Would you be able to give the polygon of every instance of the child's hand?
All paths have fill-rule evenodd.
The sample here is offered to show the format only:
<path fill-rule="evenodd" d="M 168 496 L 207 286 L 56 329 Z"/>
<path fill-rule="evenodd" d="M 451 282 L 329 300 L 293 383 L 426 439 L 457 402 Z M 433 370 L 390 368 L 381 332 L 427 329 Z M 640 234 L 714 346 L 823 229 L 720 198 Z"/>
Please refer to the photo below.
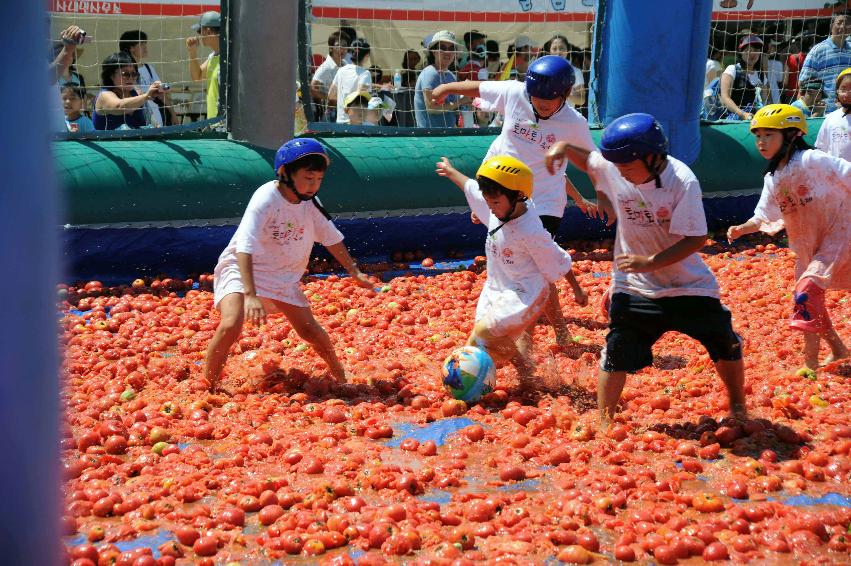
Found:
<path fill-rule="evenodd" d="M 545 155 L 545 164 L 548 172 L 552 175 L 564 164 L 565 156 L 565 152 L 568 146 L 567 142 L 561 141 L 557 141 Z"/>
<path fill-rule="evenodd" d="M 450 161 L 445 157 L 441 157 L 441 161 L 436 164 L 436 173 L 441 176 L 447 177 L 451 176 L 458 171 L 452 166 Z"/>
<path fill-rule="evenodd" d="M 727 235 L 728 243 L 731 243 L 743 235 L 743 231 L 741 225 L 737 225 L 735 226 L 731 226 L 728 228 Z"/>
<path fill-rule="evenodd" d="M 577 287 L 574 291 L 574 296 L 576 303 L 580 306 L 586 306 L 588 303 L 588 295 L 586 291 L 581 287 Z"/>
<path fill-rule="evenodd" d="M 250 322 L 258 326 L 262 323 L 266 323 L 266 312 L 259 298 L 256 296 L 246 296 L 244 300 L 244 312 L 245 320 Z"/>
<path fill-rule="evenodd" d="M 443 85 L 438 85 L 431 93 L 431 99 L 434 104 L 443 104 L 447 96 L 451 94 L 448 89 Z"/>
<path fill-rule="evenodd" d="M 480 220 L 476 214 L 471 212 L 471 222 L 474 224 L 482 224 L 481 220 Z"/>
<path fill-rule="evenodd" d="M 374 289 L 376 284 L 370 280 L 369 276 L 359 271 L 355 272 L 357 273 L 352 274 L 353 281 L 359 286 L 363 288 Z"/>
<path fill-rule="evenodd" d="M 630 254 L 623 254 L 615 258 L 615 262 L 619 270 L 628 273 L 638 273 L 652 271 L 652 261 L 650 257 Z"/>

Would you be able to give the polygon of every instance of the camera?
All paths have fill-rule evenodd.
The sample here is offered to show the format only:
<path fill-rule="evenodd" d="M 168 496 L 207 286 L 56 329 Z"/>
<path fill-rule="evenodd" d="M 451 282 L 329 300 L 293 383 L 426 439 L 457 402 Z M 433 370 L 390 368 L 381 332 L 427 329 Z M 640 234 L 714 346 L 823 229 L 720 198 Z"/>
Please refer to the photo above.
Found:
<path fill-rule="evenodd" d="M 171 85 L 168 83 L 161 83 L 160 85 L 160 89 L 164 91 L 167 91 L 171 89 Z"/>
<path fill-rule="evenodd" d="M 70 45 L 78 45 L 90 43 L 93 41 L 93 38 L 88 36 L 85 30 L 80 30 L 80 35 L 78 40 L 70 39 L 63 39 L 63 43 Z"/>

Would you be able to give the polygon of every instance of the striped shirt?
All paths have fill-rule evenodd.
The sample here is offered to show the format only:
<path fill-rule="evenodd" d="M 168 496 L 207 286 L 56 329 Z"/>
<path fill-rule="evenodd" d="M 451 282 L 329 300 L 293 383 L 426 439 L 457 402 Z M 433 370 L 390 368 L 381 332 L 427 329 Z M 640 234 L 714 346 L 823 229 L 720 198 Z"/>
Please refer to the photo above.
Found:
<path fill-rule="evenodd" d="M 799 84 L 803 84 L 806 80 L 813 78 L 822 80 L 823 84 L 825 100 L 833 101 L 835 97 L 835 84 L 838 74 L 846 68 L 851 67 L 851 38 L 846 38 L 841 48 L 836 46 L 832 38 L 828 38 L 814 46 L 807 55 L 800 72 Z"/>

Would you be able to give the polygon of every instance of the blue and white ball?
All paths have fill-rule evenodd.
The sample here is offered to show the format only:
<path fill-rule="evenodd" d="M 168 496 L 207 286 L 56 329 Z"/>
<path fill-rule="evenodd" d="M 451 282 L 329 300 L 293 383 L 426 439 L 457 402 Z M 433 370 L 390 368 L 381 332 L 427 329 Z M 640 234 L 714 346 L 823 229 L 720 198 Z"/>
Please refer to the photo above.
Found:
<path fill-rule="evenodd" d="M 450 395 L 455 398 L 470 403 L 475 403 L 493 390 L 496 380 L 495 374 L 496 370 L 493 360 L 487 352 L 475 346 L 464 346 L 454 350 L 445 361 L 442 369 L 443 383 Z"/>

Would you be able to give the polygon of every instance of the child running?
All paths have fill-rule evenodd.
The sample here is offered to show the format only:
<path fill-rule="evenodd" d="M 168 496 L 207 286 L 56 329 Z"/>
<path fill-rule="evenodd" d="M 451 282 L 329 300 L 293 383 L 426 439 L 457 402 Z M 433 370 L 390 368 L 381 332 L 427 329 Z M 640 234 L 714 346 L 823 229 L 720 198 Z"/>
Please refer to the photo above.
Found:
<path fill-rule="evenodd" d="M 512 81 L 469 81 L 448 83 L 435 88 L 431 95 L 436 103 L 441 103 L 450 94 L 481 98 L 483 107 L 505 115 L 501 132 L 490 146 L 484 160 L 500 155 L 509 155 L 522 161 L 533 171 L 535 182 L 535 209 L 545 228 L 554 238 L 559 229 L 569 194 L 583 213 L 593 216 L 598 214 L 597 207 L 584 199 L 565 174 L 566 163 L 558 169 L 559 177 L 553 177 L 545 172 L 544 161 L 546 153 L 557 140 L 566 140 L 569 144 L 590 151 L 595 149 L 586 119 L 567 103 L 575 78 L 574 69 L 566 59 L 551 55 L 539 58 L 530 65 L 524 82 Z M 558 345 L 568 347 L 571 338 L 560 307 L 556 288 L 552 284 L 546 311 L 547 317 L 554 328 Z M 569 153 L 568 157 L 584 171 L 584 161 L 574 159 L 578 154 Z"/>
<path fill-rule="evenodd" d="M 700 186 L 692 171 L 682 162 L 668 155 L 668 142 L 659 123 L 649 114 L 637 113 L 621 116 L 604 129 L 600 152 L 593 152 L 587 158 L 588 169 L 597 189 L 605 191 L 614 208 L 617 219 L 608 334 L 602 355 L 597 394 L 602 429 L 607 428 L 615 414 L 628 373 L 637 372 L 653 363 L 652 346 L 668 331 L 677 331 L 698 340 L 706 349 L 727 389 L 730 413 L 745 417 L 744 372 L 740 339 L 733 329 L 730 311 L 722 305 L 717 280 L 698 254 L 708 237 Z M 562 159 L 561 153 L 552 152 L 547 161 Z"/>
<path fill-rule="evenodd" d="M 258 325 L 265 321 L 267 313 L 276 312 L 283 313 L 299 336 L 311 345 L 326 363 L 332 376 L 339 381 L 345 380 L 345 373 L 326 332 L 313 316 L 299 283 L 307 265 L 314 242 L 321 243 L 361 287 L 373 288 L 373 283 L 358 269 L 342 241 L 343 237 L 317 199 L 316 195 L 330 161 L 322 145 L 314 139 L 295 139 L 283 144 L 276 154 L 274 164 L 277 180 L 268 182 L 256 190 L 232 239 L 220 256 L 214 272 L 214 304 L 221 314 L 221 321 L 208 347 L 206 359 L 206 376 L 211 391 L 218 390 L 220 375 L 231 346 L 239 337 L 244 319 Z"/>
<path fill-rule="evenodd" d="M 816 142 L 815 147 L 833 156 L 842 158 L 851 162 L 851 68 L 847 68 L 840 73 L 837 78 L 835 91 L 840 107 L 827 115 L 819 131 Z"/>
<path fill-rule="evenodd" d="M 453 167 L 447 157 L 435 165 L 437 174 L 446 177 L 462 189 L 473 212 L 486 223 L 488 230 L 486 242 L 487 278 L 477 305 L 475 327 L 467 343 L 485 349 L 496 362 L 511 361 L 517 369 L 521 389 L 533 387 L 534 362 L 531 357 L 532 338 L 530 330 L 545 308 L 550 292 L 550 284 L 565 276 L 579 305 L 587 305 L 587 296 L 571 271 L 572 261 L 570 255 L 556 244 L 544 227 L 534 204 L 529 200 L 533 193 L 533 177 L 531 169 L 521 161 L 511 156 L 495 156 L 489 158 L 479 167 L 476 180 L 470 179 Z"/>
<path fill-rule="evenodd" d="M 805 366 L 811 370 L 818 369 L 820 338 L 824 338 L 832 352 L 825 363 L 848 357 L 849 351 L 833 327 L 825 305 L 825 291 L 829 289 L 851 289 L 851 163 L 810 147 L 803 139 L 808 127 L 801 111 L 789 105 L 775 104 L 766 106 L 758 111 L 751 122 L 751 132 L 755 135 L 758 152 L 769 162 L 761 196 L 752 218 L 745 223 L 728 229 L 728 240 L 732 242 L 743 235 L 759 231 L 775 234 L 785 227 L 791 249 L 796 255 L 794 301 L 790 327 L 804 332 L 804 350 Z"/>

